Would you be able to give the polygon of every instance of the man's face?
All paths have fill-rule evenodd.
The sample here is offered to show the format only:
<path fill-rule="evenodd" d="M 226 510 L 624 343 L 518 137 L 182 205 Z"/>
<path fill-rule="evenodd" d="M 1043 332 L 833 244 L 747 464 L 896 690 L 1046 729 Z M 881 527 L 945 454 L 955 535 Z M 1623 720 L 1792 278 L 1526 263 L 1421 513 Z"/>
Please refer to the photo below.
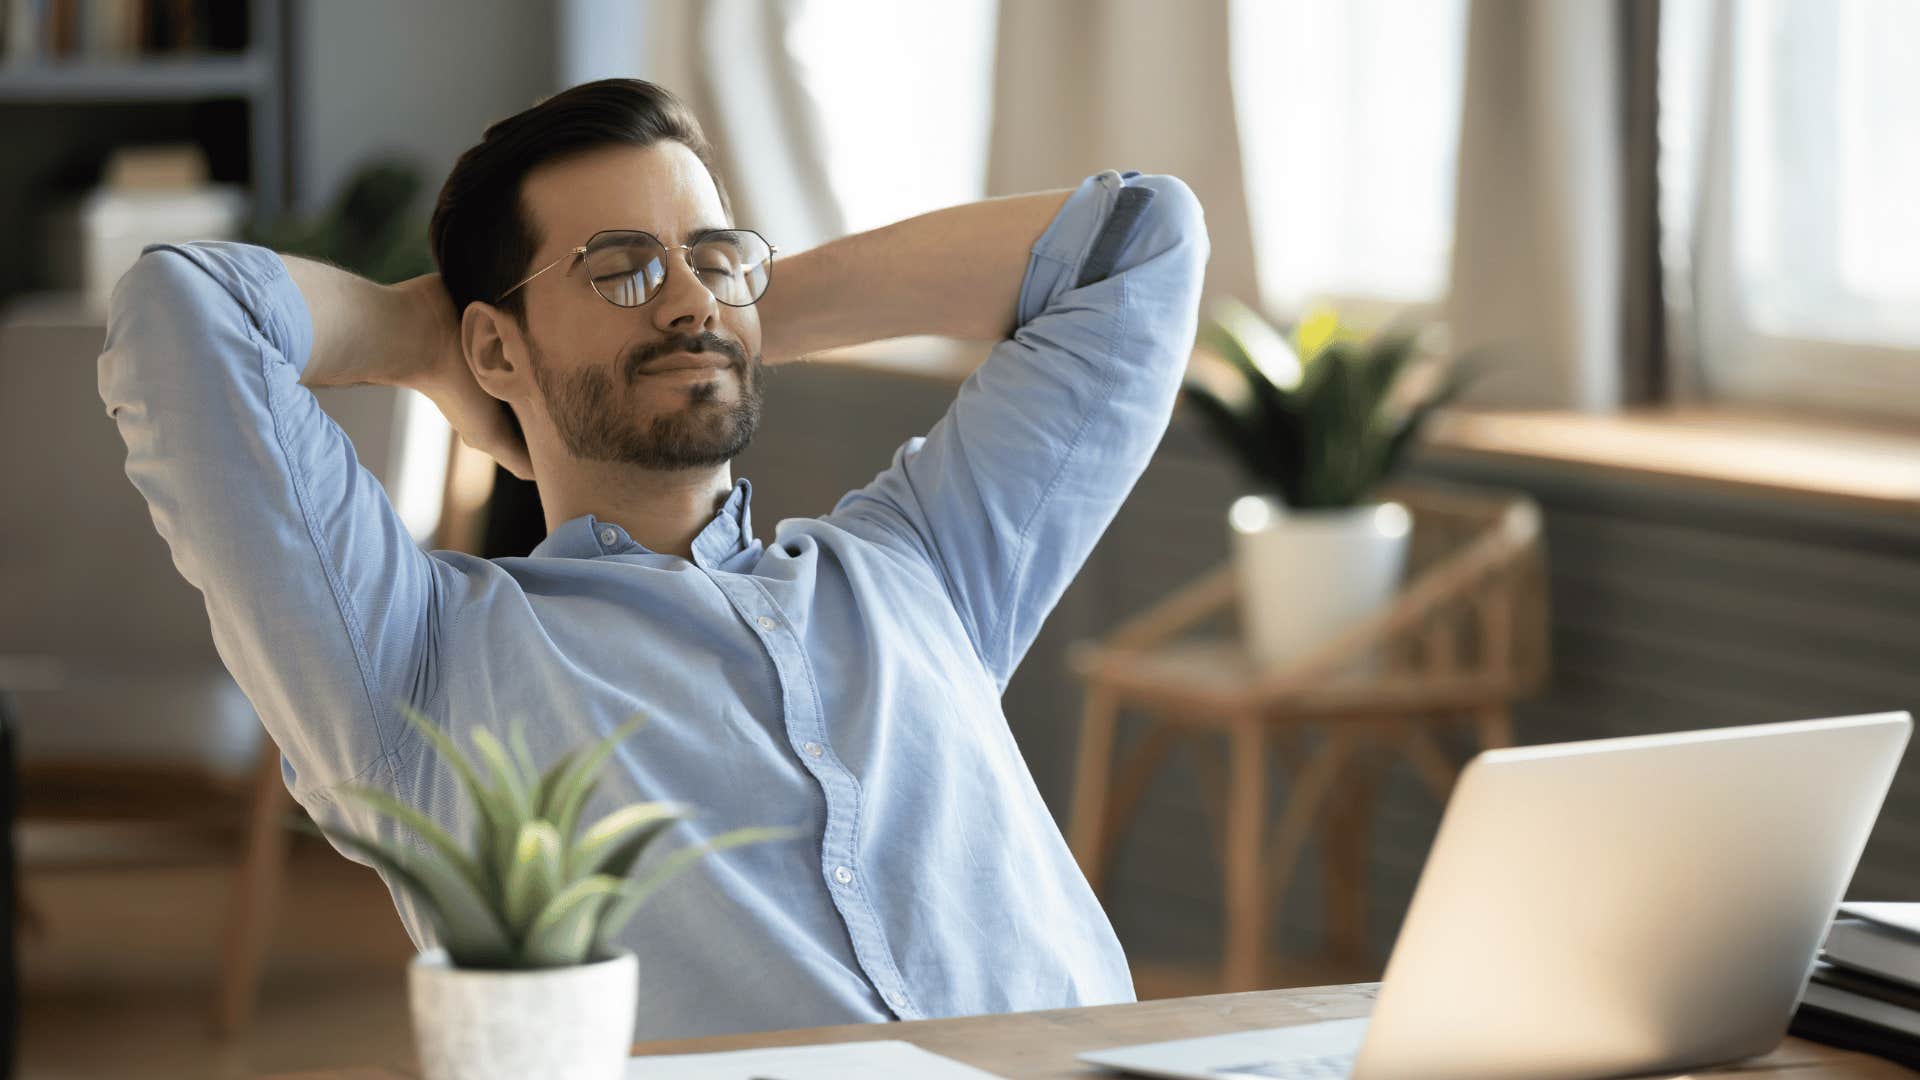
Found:
<path fill-rule="evenodd" d="M 758 423 L 762 392 L 761 336 L 756 308 L 722 306 L 689 269 L 684 251 L 669 252 L 666 282 L 654 297 L 637 308 L 618 308 L 594 292 L 580 259 L 570 258 L 525 286 L 524 311 L 531 367 L 553 430 L 573 457 L 664 470 L 710 467 L 729 461 L 749 444 Z M 609 148 L 537 169 L 523 183 L 522 202 L 540 240 L 529 273 L 606 229 L 643 230 L 673 249 L 701 231 L 728 226 L 714 181 L 694 153 L 679 142 L 662 142 L 646 148 Z"/>

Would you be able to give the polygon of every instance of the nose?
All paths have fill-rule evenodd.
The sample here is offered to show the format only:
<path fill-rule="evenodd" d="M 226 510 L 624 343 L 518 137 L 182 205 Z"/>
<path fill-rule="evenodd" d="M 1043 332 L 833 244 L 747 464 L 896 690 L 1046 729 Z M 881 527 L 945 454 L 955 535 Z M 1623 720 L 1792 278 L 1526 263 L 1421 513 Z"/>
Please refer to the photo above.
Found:
<path fill-rule="evenodd" d="M 655 328 L 663 332 L 691 333 L 716 327 L 719 316 L 719 304 L 712 292 L 700 282 L 690 263 L 690 253 L 684 248 L 669 250 L 666 262 L 666 276 L 660 292 L 651 305 Z"/>

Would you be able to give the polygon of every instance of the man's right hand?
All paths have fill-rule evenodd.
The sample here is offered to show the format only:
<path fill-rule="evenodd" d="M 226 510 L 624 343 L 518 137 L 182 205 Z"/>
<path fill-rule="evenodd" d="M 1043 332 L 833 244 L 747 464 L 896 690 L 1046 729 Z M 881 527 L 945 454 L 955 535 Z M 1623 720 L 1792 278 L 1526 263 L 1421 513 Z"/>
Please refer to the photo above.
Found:
<path fill-rule="evenodd" d="M 467 364 L 461 344 L 457 314 L 438 273 L 406 280 L 391 287 L 407 298 L 417 312 L 426 341 L 418 354 L 426 361 L 402 384 L 425 394 L 441 411 L 466 445 L 488 454 L 521 480 L 533 480 L 532 464 L 524 440 L 510 420 L 504 404 L 483 390 Z"/>
<path fill-rule="evenodd" d="M 533 479 L 530 455 L 500 402 L 482 389 L 468 367 L 460 343 L 457 318 L 438 274 L 423 275 L 392 286 L 381 286 L 333 266 L 293 256 L 281 256 L 306 301 L 313 328 L 313 346 L 301 382 L 309 387 L 368 384 L 403 386 L 421 392 L 434 402 L 466 444 L 486 453 L 519 478 Z"/>

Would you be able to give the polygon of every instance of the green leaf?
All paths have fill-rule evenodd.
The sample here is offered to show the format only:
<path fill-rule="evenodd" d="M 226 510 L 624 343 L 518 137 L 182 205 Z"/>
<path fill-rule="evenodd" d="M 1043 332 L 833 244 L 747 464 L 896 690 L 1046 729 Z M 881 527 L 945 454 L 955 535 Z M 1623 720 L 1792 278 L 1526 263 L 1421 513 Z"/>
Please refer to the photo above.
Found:
<path fill-rule="evenodd" d="M 513 753 L 514 760 L 520 771 L 526 788 L 537 796 L 541 778 L 540 773 L 525 738 L 525 724 L 517 714 L 510 722 L 509 733 L 509 745 Z M 538 805 L 537 798 L 533 805 Z"/>
<path fill-rule="evenodd" d="M 503 800 L 490 792 L 473 763 L 462 753 L 449 735 L 430 719 L 403 703 L 399 708 L 409 722 L 431 743 L 442 758 L 452 767 L 478 812 L 477 845 L 476 858 L 485 867 L 495 866 L 502 849 L 511 844 L 517 832 L 517 820 Z"/>
<path fill-rule="evenodd" d="M 1412 334 L 1396 334 L 1378 339 L 1364 351 L 1359 391 L 1366 415 L 1371 419 L 1380 412 L 1404 369 L 1414 355 L 1416 340 Z"/>
<path fill-rule="evenodd" d="M 597 950 L 604 952 L 611 948 L 613 940 L 643 904 L 662 887 L 706 855 L 742 845 L 795 837 L 804 834 L 798 827 L 750 827 L 729 831 L 703 843 L 681 849 L 664 858 L 645 875 L 621 889 L 619 897 L 610 905 L 602 918 L 595 937 Z"/>
<path fill-rule="evenodd" d="M 493 734 L 483 728 L 475 728 L 471 735 L 475 748 L 493 776 L 496 791 L 506 799 L 513 817 L 517 819 L 527 819 L 535 816 L 533 793 L 505 748 Z"/>
<path fill-rule="evenodd" d="M 587 828 L 569 852 L 567 868 L 568 876 L 577 879 L 597 872 L 623 878 L 646 847 L 666 828 L 687 815 L 687 808 L 672 803 L 653 802 L 633 804 L 612 812 Z"/>
<path fill-rule="evenodd" d="M 580 751 L 576 749 L 568 752 L 554 762 L 540 778 L 535 791 L 535 805 L 538 816 L 551 820 L 551 811 L 554 794 L 559 784 L 570 772 L 572 764 L 580 755 Z"/>
<path fill-rule="evenodd" d="M 489 892 L 487 878 L 480 868 L 443 829 L 415 807 L 401 802 L 382 790 L 358 784 L 350 784 L 339 787 L 340 793 L 363 803 L 376 812 L 384 815 L 414 832 L 464 877 L 484 896 Z"/>
<path fill-rule="evenodd" d="M 519 831 L 511 862 L 501 873 L 504 894 L 503 911 L 507 925 L 517 933 L 524 931 L 535 917 L 562 888 L 564 877 L 564 854 L 560 835 L 550 823 L 543 821 L 526 822 Z"/>
<path fill-rule="evenodd" d="M 597 782 L 597 775 L 619 744 L 636 732 L 644 725 L 644 718 L 637 715 L 580 755 L 557 780 L 549 802 L 538 809 L 538 815 L 554 824 L 562 837 L 572 837 L 585 804 Z"/>
<path fill-rule="evenodd" d="M 321 827 L 319 831 L 334 843 L 367 859 L 420 902 L 436 928 L 436 935 L 456 967 L 498 967 L 510 964 L 515 957 L 512 943 L 492 908 L 468 879 L 431 853 L 414 852 L 383 842 Z"/>
<path fill-rule="evenodd" d="M 550 967 L 576 965 L 589 960 L 596 945 L 596 931 L 603 911 L 624 886 L 619 879 L 604 874 L 580 879 L 551 899 L 534 920 L 520 951 L 521 963 L 528 967 Z"/>

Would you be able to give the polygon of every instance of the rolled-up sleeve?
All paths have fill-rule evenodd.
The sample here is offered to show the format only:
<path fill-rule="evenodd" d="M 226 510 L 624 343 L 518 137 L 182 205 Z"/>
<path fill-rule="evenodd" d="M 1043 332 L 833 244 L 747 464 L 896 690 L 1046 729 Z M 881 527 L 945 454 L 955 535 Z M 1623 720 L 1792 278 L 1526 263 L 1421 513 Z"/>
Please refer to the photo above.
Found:
<path fill-rule="evenodd" d="M 398 703 L 425 697 L 428 649 L 437 578 L 433 561 L 416 547 L 376 479 L 359 465 L 349 440 L 299 381 L 313 343 L 310 315 L 282 260 L 270 250 L 236 244 L 196 244 L 150 248 L 120 282 L 111 304 L 105 348 L 99 362 L 99 391 L 127 446 L 127 474 L 144 497 L 180 573 L 204 595 L 216 646 L 292 767 L 295 790 L 302 794 L 368 773 L 398 744 Z"/>
<path fill-rule="evenodd" d="M 1017 328 L 963 385 L 953 406 L 924 438 L 910 440 L 875 481 L 844 498 L 829 518 L 932 563 L 985 664 L 1002 687 L 1146 466 L 1166 429 L 1193 344 L 1208 243 L 1200 204 L 1178 178 L 1107 171 L 1083 181 L 1033 247 L 1018 303 Z"/>

